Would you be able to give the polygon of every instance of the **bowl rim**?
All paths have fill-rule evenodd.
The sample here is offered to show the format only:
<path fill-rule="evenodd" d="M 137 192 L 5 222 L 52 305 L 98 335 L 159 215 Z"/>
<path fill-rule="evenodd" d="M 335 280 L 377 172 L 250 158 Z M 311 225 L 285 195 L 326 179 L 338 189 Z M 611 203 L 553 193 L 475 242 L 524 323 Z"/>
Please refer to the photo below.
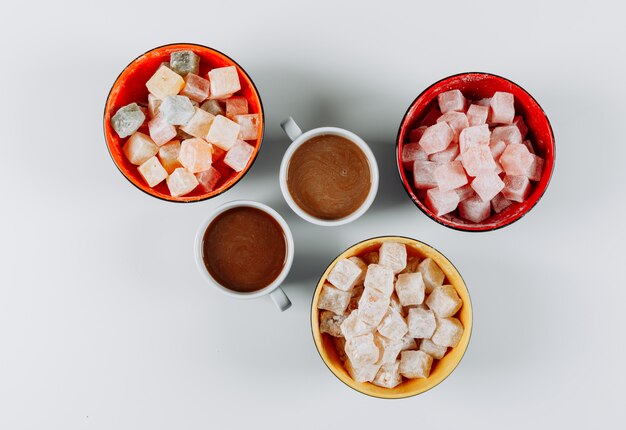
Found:
<path fill-rule="evenodd" d="M 549 186 L 555 169 L 557 156 L 556 152 L 556 140 L 552 126 L 549 118 L 545 111 L 535 98 L 523 87 L 515 82 L 509 79 L 499 75 L 487 72 L 463 72 L 447 76 L 438 80 L 427 87 L 417 95 L 409 105 L 402 118 L 397 132 L 395 148 L 396 166 L 399 178 L 406 193 L 415 206 L 424 214 L 439 224 L 457 231 L 473 233 L 482 233 L 489 232 L 501 229 L 511 225 L 521 219 L 533 209 L 543 197 Z M 411 109 L 420 97 L 433 87 L 449 79 L 467 75 L 484 75 L 493 77 L 504 80 L 519 88 L 527 94 L 540 108 L 547 123 L 550 133 L 553 150 L 552 165 L 549 173 L 548 180 L 540 194 L 532 205 L 509 221 L 500 225 L 488 227 L 478 227 L 466 228 L 455 225 L 451 225 L 435 215 L 430 213 L 421 206 L 413 195 L 411 188 L 403 179 L 403 167 L 399 155 L 400 135 L 404 124 Z"/>
<path fill-rule="evenodd" d="M 164 44 L 150 49 L 139 55 L 129 62 L 121 71 L 114 80 L 105 99 L 102 124 L 105 144 L 110 157 L 117 169 L 127 181 L 136 188 L 148 196 L 167 202 L 188 204 L 206 201 L 219 196 L 230 190 L 235 185 L 244 178 L 251 169 L 256 160 L 261 149 L 264 138 L 266 125 L 265 116 L 265 112 L 260 93 L 252 78 L 240 64 L 228 55 L 214 48 L 201 44 L 190 42 L 178 42 Z M 115 159 L 112 154 L 107 136 L 106 129 L 107 125 L 105 120 L 107 112 L 107 106 L 113 90 L 116 84 L 124 72 L 136 61 L 147 54 L 157 50 L 178 45 L 191 46 L 210 50 L 223 56 L 232 62 L 249 80 L 253 89 L 257 96 L 259 101 L 262 128 L 258 146 L 249 165 L 243 173 L 224 189 L 213 195 L 200 198 L 188 199 L 173 197 L 169 198 L 154 194 L 148 191 L 143 189 L 133 182 L 122 170 Z"/>
<path fill-rule="evenodd" d="M 470 344 L 474 326 L 473 307 L 470 292 L 464 279 L 458 269 L 447 256 L 434 247 L 427 243 L 417 239 L 406 236 L 398 235 L 382 235 L 364 239 L 350 246 L 341 252 L 328 264 L 319 278 L 313 291 L 310 308 L 310 326 L 311 334 L 315 348 L 321 360 L 332 375 L 349 388 L 357 392 L 377 399 L 394 400 L 398 400 L 410 398 L 428 392 L 442 383 L 455 371 L 463 359 Z M 400 239 L 418 243 L 430 248 L 445 258 L 459 275 L 468 297 L 471 323 L 467 343 L 460 357 L 446 376 L 435 384 L 422 391 L 412 394 L 394 397 L 395 396 L 381 396 L 362 391 L 344 381 L 333 371 L 320 352 L 320 348 L 316 341 L 313 320 L 313 312 L 318 310 L 314 305 L 316 294 L 322 282 L 325 273 L 338 259 L 342 255 L 348 251 L 366 242 L 377 240 L 392 240 L 394 239 Z"/>

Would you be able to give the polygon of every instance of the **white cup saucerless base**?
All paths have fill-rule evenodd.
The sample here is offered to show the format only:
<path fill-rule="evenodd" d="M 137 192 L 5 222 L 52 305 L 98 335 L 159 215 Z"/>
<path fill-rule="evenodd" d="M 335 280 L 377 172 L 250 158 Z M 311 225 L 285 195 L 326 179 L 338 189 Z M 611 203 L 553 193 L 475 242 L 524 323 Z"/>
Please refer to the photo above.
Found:
<path fill-rule="evenodd" d="M 289 227 L 285 220 L 275 210 L 264 204 L 257 202 L 245 200 L 239 200 L 237 201 L 232 201 L 222 205 L 215 209 L 199 228 L 195 237 L 194 252 L 196 264 L 203 278 L 214 288 L 228 296 L 239 299 L 254 299 L 262 296 L 269 295 L 279 309 L 283 311 L 287 309 L 291 306 L 291 302 L 280 286 L 290 271 L 293 262 L 294 254 L 294 243 L 293 236 Z M 240 292 L 234 291 L 225 287 L 215 280 L 208 271 L 203 260 L 203 240 L 206 229 L 217 216 L 230 209 L 238 207 L 250 207 L 258 209 L 268 214 L 278 222 L 284 233 L 286 242 L 286 256 L 284 265 L 282 270 L 275 280 L 267 286 L 259 290 L 251 292 Z"/>
<path fill-rule="evenodd" d="M 367 211 L 373 202 L 377 193 L 379 182 L 379 174 L 378 167 L 375 156 L 365 141 L 355 134 L 347 130 L 334 127 L 322 127 L 313 129 L 303 133 L 292 117 L 290 117 L 281 123 L 281 126 L 292 142 L 285 152 L 280 166 L 279 179 L 281 191 L 287 203 L 294 212 L 302 218 L 314 224 L 325 226 L 337 226 L 349 223 L 357 219 Z M 318 218 L 309 214 L 297 205 L 290 194 L 287 183 L 288 169 L 291 158 L 295 151 L 304 143 L 314 137 L 321 135 L 335 135 L 347 139 L 357 145 L 363 152 L 367 158 L 370 169 L 371 186 L 368 194 L 364 202 L 356 211 L 345 217 L 331 220 Z"/>

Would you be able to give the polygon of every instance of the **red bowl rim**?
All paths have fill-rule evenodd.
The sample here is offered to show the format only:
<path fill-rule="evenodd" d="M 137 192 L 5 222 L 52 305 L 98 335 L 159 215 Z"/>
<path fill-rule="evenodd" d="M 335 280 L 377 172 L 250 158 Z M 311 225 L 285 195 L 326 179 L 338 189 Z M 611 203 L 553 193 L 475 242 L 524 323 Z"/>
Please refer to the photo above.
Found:
<path fill-rule="evenodd" d="M 164 201 L 176 203 L 193 203 L 205 201 L 219 196 L 231 189 L 235 185 L 250 171 L 261 149 L 265 132 L 265 119 L 263 103 L 259 92 L 254 82 L 250 76 L 241 65 L 229 56 L 217 49 L 196 43 L 179 42 L 175 43 L 169 43 L 155 47 L 137 56 L 127 65 L 122 70 L 115 79 L 105 100 L 103 115 L 103 128 L 104 138 L 108 153 L 117 169 L 127 181 L 131 183 L 135 188 L 152 197 Z M 215 52 L 225 57 L 238 67 L 241 72 L 247 76 L 259 100 L 261 119 L 263 125 L 258 147 L 254 153 L 252 160 L 245 171 L 229 185 L 218 193 L 205 197 L 192 199 L 176 198 L 172 197 L 168 198 L 153 194 L 146 190 L 144 190 L 127 177 L 118 164 L 111 152 L 106 134 L 106 124 L 104 120 L 106 117 L 107 107 L 111 93 L 122 74 L 136 61 L 143 56 L 153 51 L 163 48 L 177 45 L 194 46 Z"/>
<path fill-rule="evenodd" d="M 544 195 L 551 181 L 556 161 L 556 142 L 550 120 L 541 106 L 537 101 L 526 89 L 514 82 L 502 76 L 486 72 L 462 72 L 442 78 L 425 88 L 410 104 L 401 120 L 396 139 L 395 154 L 396 152 L 396 166 L 398 170 L 399 177 L 405 191 L 413 203 L 417 207 L 427 216 L 439 224 L 451 229 L 464 232 L 479 233 L 493 231 L 506 227 L 514 223 L 523 217 L 535 207 Z M 495 77 L 509 82 L 524 91 L 540 108 L 547 122 L 550 132 L 551 142 L 553 149 L 553 162 L 549 173 L 548 180 L 534 203 L 509 221 L 500 225 L 487 227 L 475 226 L 461 227 L 450 223 L 431 213 L 419 199 L 415 196 L 410 187 L 403 179 L 403 168 L 399 153 L 400 135 L 404 124 L 411 109 L 420 98 L 431 88 L 449 79 L 468 75 L 483 75 Z"/>

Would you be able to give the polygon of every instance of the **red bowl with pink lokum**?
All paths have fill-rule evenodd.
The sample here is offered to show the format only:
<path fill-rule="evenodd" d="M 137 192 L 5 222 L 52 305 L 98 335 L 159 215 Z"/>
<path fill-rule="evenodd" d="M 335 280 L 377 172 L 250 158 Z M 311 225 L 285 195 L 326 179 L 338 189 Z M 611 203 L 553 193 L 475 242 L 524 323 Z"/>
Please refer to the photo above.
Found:
<path fill-rule="evenodd" d="M 397 137 L 396 152 L 398 170 L 405 189 L 416 206 L 432 219 L 445 226 L 462 231 L 490 231 L 507 226 L 521 218 L 537 204 L 547 189 L 555 163 L 555 140 L 549 120 L 538 102 L 524 89 L 508 79 L 488 73 L 464 73 L 445 78 L 431 85 L 414 100 L 402 120 Z"/>

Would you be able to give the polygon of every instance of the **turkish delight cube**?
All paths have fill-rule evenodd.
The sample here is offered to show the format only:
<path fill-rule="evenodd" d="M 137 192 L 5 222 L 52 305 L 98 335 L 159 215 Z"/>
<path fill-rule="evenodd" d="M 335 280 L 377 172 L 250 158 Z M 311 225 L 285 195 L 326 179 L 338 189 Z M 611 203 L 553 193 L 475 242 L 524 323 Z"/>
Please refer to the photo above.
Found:
<path fill-rule="evenodd" d="M 194 114 L 188 122 L 181 129 L 185 132 L 194 137 L 204 139 L 207 135 L 213 121 L 215 117 L 211 114 L 199 108 L 195 108 Z"/>
<path fill-rule="evenodd" d="M 443 191 L 453 190 L 469 183 L 461 162 L 457 161 L 451 161 L 451 162 L 439 165 L 435 169 L 433 174 L 437 183 L 438 188 Z"/>
<path fill-rule="evenodd" d="M 201 77 L 194 73 L 188 73 L 185 78 L 185 85 L 183 89 L 180 94 L 187 97 L 191 100 L 200 103 L 207 99 L 209 97 L 210 85 L 209 81 Z"/>
<path fill-rule="evenodd" d="M 485 124 L 481 125 L 473 126 L 462 130 L 459 139 L 460 153 L 462 154 L 470 148 L 477 146 L 484 145 L 488 145 L 490 142 L 490 132 L 489 127 Z"/>
<path fill-rule="evenodd" d="M 234 96 L 225 100 L 226 112 L 226 117 L 233 119 L 237 115 L 241 115 L 248 114 L 248 102 L 246 98 L 242 96 Z"/>
<path fill-rule="evenodd" d="M 486 124 L 487 119 L 489 111 L 489 106 L 481 106 L 477 104 L 471 104 L 467 111 L 467 117 L 469 126 L 474 126 L 479 125 Z"/>
<path fill-rule="evenodd" d="M 158 147 L 150 137 L 140 132 L 135 132 L 126 142 L 123 147 L 122 150 L 128 160 L 135 165 L 140 165 L 144 163 L 158 152 Z"/>
<path fill-rule="evenodd" d="M 477 195 L 473 196 L 459 203 L 459 212 L 460 216 L 467 220 L 475 223 L 479 223 L 489 218 L 491 211 L 490 201 L 484 201 Z"/>
<path fill-rule="evenodd" d="M 463 304 L 456 291 L 452 285 L 447 284 L 436 288 L 433 291 L 426 300 L 426 304 L 438 317 L 442 318 L 450 317 L 456 314 Z"/>
<path fill-rule="evenodd" d="M 512 204 L 512 201 L 507 199 L 500 193 L 494 197 L 491 201 L 492 208 L 495 213 L 499 213 L 501 212 Z"/>
<path fill-rule="evenodd" d="M 173 140 L 159 148 L 158 153 L 159 158 L 162 165 L 169 175 L 177 168 L 182 166 L 178 160 L 178 157 L 180 150 L 181 145 L 179 140 Z"/>
<path fill-rule="evenodd" d="M 149 92 L 155 96 L 158 100 L 163 100 L 168 96 L 173 96 L 178 94 L 183 89 L 185 82 L 183 78 L 169 68 L 164 66 L 160 66 L 153 76 L 147 81 L 146 86 Z"/>
<path fill-rule="evenodd" d="M 390 339 L 397 340 L 401 339 L 406 334 L 408 330 L 407 325 L 404 319 L 399 312 L 389 307 L 387 311 L 379 325 L 377 329 L 380 334 Z"/>
<path fill-rule="evenodd" d="M 441 164 L 451 162 L 455 160 L 459 155 L 460 151 L 459 150 L 459 144 L 452 144 L 444 150 L 430 155 L 428 158 L 431 161 Z"/>
<path fill-rule="evenodd" d="M 512 124 L 515 115 L 514 100 L 513 94 L 506 92 L 495 92 L 490 101 L 491 113 L 491 122 L 501 124 Z"/>
<path fill-rule="evenodd" d="M 377 373 L 381 366 L 380 364 L 358 365 L 354 365 L 348 358 L 344 364 L 347 372 L 354 381 L 359 382 L 371 382 L 375 377 Z"/>
<path fill-rule="evenodd" d="M 208 170 L 196 173 L 195 175 L 199 183 L 199 187 L 205 192 L 210 192 L 214 190 L 219 182 L 221 175 L 218 170 L 211 166 Z"/>
<path fill-rule="evenodd" d="M 381 265 L 383 259 L 379 259 L 379 264 L 370 264 L 367 269 L 364 283 L 365 289 L 374 289 L 380 291 L 387 297 L 389 297 L 393 291 L 394 287 L 394 273 L 392 269 Z"/>
<path fill-rule="evenodd" d="M 158 113 L 159 108 L 161 103 L 161 100 L 154 96 L 153 94 L 149 93 L 148 96 L 148 110 L 150 118 L 154 118 Z"/>
<path fill-rule="evenodd" d="M 170 68 L 175 72 L 182 76 L 192 73 L 197 75 L 199 73 L 200 57 L 191 50 L 182 50 L 180 51 L 172 52 L 170 55 Z"/>
<path fill-rule="evenodd" d="M 260 133 L 260 129 L 259 114 L 243 114 L 241 115 L 234 115 L 234 122 L 240 125 L 239 139 L 244 140 L 255 140 L 259 138 Z"/>
<path fill-rule="evenodd" d="M 164 97 L 159 108 L 159 113 L 163 115 L 168 123 L 172 125 L 185 125 L 194 115 L 195 109 L 188 97 L 175 95 L 173 96 L 168 96 Z"/>
<path fill-rule="evenodd" d="M 423 303 L 425 294 L 425 286 L 422 274 L 418 272 L 419 273 L 409 273 L 399 274 L 396 281 L 395 288 L 399 301 L 402 306 L 418 305 Z"/>
<path fill-rule="evenodd" d="M 502 126 L 496 127 L 492 130 L 490 138 L 490 143 L 501 141 L 505 142 L 506 145 L 517 144 L 521 144 L 523 139 L 520 132 L 518 127 L 514 125 L 508 125 L 506 126 Z"/>
<path fill-rule="evenodd" d="M 515 176 L 519 176 L 528 174 L 529 169 L 533 162 L 533 156 L 523 144 L 509 144 L 505 149 L 499 160 L 503 169 L 507 175 Z"/>
<path fill-rule="evenodd" d="M 206 138 L 209 142 L 222 149 L 228 151 L 237 141 L 241 126 L 235 122 L 221 115 L 217 115 L 213 120 Z"/>
<path fill-rule="evenodd" d="M 408 330 L 409 335 L 414 338 L 431 338 L 436 328 L 436 321 L 434 311 L 419 307 L 409 309 L 407 318 Z"/>
<path fill-rule="evenodd" d="M 396 242 L 383 242 L 379 250 L 379 262 L 378 264 L 389 268 L 396 274 L 402 271 L 406 267 L 407 255 L 406 247 L 404 244 Z"/>
<path fill-rule="evenodd" d="M 220 115 L 225 115 L 225 111 L 220 101 L 218 100 L 209 99 L 209 100 L 204 101 L 200 107 L 202 109 L 215 116 Z"/>
<path fill-rule="evenodd" d="M 375 289 L 366 287 L 358 303 L 359 318 L 366 323 L 373 326 L 377 326 L 384 316 L 389 305 L 390 300 L 388 295 Z"/>
<path fill-rule="evenodd" d="M 505 185 L 504 189 L 501 192 L 504 198 L 517 202 L 523 202 L 529 194 L 530 190 L 530 184 L 529 179 L 525 176 L 514 176 L 508 175 L 504 177 L 503 181 Z"/>
<path fill-rule="evenodd" d="M 434 172 L 438 164 L 430 161 L 416 160 L 413 167 L 414 179 L 414 185 L 416 189 L 426 189 L 436 187 L 437 183 L 434 176 Z"/>
<path fill-rule="evenodd" d="M 340 327 L 341 334 L 347 339 L 357 336 L 363 335 L 368 333 L 372 333 L 376 329 L 376 325 L 371 325 L 362 320 L 359 316 L 359 309 L 355 309 L 350 312 L 350 314 L 341 322 Z"/>
<path fill-rule="evenodd" d="M 459 202 L 471 197 L 476 193 L 474 191 L 470 184 L 468 184 L 464 186 L 456 189 L 455 191 L 459 197 Z"/>
<path fill-rule="evenodd" d="M 331 311 L 338 315 L 343 315 L 347 307 L 351 297 L 350 293 L 338 289 L 334 287 L 329 283 L 325 283 L 320 294 L 318 302 L 318 308 Z"/>
<path fill-rule="evenodd" d="M 499 160 L 507 145 L 504 141 L 496 141 L 498 142 L 493 142 L 489 145 L 492 155 L 492 156 L 496 162 L 497 167 L 498 166 L 500 165 Z"/>
<path fill-rule="evenodd" d="M 402 157 L 401 155 L 403 165 L 406 169 L 411 170 L 415 161 L 418 160 L 428 160 L 428 156 L 425 152 L 417 142 L 413 143 L 404 144 L 402 150 Z"/>
<path fill-rule="evenodd" d="M 361 269 L 361 273 L 359 277 L 357 279 L 355 283 L 355 285 L 362 285 L 364 282 L 367 270 L 367 265 L 361 258 L 354 256 L 348 258 L 348 260 L 355 264 Z"/>
<path fill-rule="evenodd" d="M 137 103 L 131 103 L 117 110 L 111 119 L 111 125 L 120 138 L 128 137 L 137 131 L 145 121 L 145 115 Z"/>
<path fill-rule="evenodd" d="M 488 202 L 498 194 L 504 187 L 504 183 L 495 171 L 480 173 L 471 183 L 472 188 L 484 202 Z"/>
<path fill-rule="evenodd" d="M 346 339 L 345 351 L 351 363 L 358 365 L 374 364 L 380 359 L 380 350 L 374 341 L 374 337 L 372 333 L 361 335 Z"/>
<path fill-rule="evenodd" d="M 467 174 L 473 177 L 489 172 L 493 172 L 496 168 L 495 160 L 494 160 L 489 145 L 478 145 L 468 149 L 462 154 L 461 159 L 462 164 Z"/>
<path fill-rule="evenodd" d="M 224 158 L 224 163 L 230 167 L 237 172 L 244 170 L 252 156 L 254 150 L 253 146 L 241 140 L 237 140 L 235 144 L 229 149 Z"/>
<path fill-rule="evenodd" d="M 444 114 L 450 111 L 464 111 L 466 106 L 466 100 L 461 91 L 457 89 L 458 90 L 452 90 L 441 93 L 438 96 L 438 100 L 439 108 L 442 114 Z"/>
<path fill-rule="evenodd" d="M 528 128 L 524 121 L 522 117 L 518 115 L 514 117 L 512 124 L 514 125 L 519 129 L 522 139 L 526 138 L 528 132 Z"/>
<path fill-rule="evenodd" d="M 539 181 L 541 178 L 543 170 L 544 161 L 541 157 L 531 154 L 533 160 L 527 171 L 526 175 L 530 180 L 535 181 Z"/>
<path fill-rule="evenodd" d="M 366 269 L 355 262 L 348 259 L 340 259 L 335 265 L 329 274 L 327 280 L 338 289 L 345 291 L 351 291 Z"/>
<path fill-rule="evenodd" d="M 419 142 L 420 139 L 424 132 L 427 128 L 428 127 L 424 125 L 410 131 L 409 136 L 409 142 Z"/>
<path fill-rule="evenodd" d="M 463 325 L 457 318 L 452 317 L 448 318 L 437 318 L 437 327 L 431 339 L 434 343 L 440 346 L 453 347 L 457 346 L 463 334 Z"/>
<path fill-rule="evenodd" d="M 146 161 L 138 167 L 138 171 L 150 187 L 154 187 L 161 182 L 166 179 L 167 173 L 155 155 Z"/>
<path fill-rule="evenodd" d="M 372 384 L 385 388 L 393 388 L 399 385 L 402 381 L 402 377 L 399 371 L 400 361 L 396 360 L 396 361 L 389 363 L 383 364 L 372 381 Z"/>
<path fill-rule="evenodd" d="M 171 196 L 176 197 L 188 194 L 190 192 L 197 187 L 198 183 L 197 179 L 194 174 L 183 168 L 177 168 L 168 176 L 166 180 L 168 188 L 170 191 Z"/>
<path fill-rule="evenodd" d="M 345 319 L 345 316 L 341 315 L 337 315 L 330 311 L 320 311 L 319 317 L 320 325 L 320 331 L 323 333 L 327 333 L 332 336 L 337 337 L 343 336 L 340 329 L 341 325 Z"/>
<path fill-rule="evenodd" d="M 415 339 L 409 335 L 407 335 L 400 340 L 401 346 L 401 347 L 400 351 L 411 350 L 416 350 L 417 348 L 417 343 Z"/>
<path fill-rule="evenodd" d="M 457 207 L 460 201 L 459 196 L 455 190 L 442 190 L 439 188 L 430 188 L 427 192 L 425 203 L 437 216 L 440 216 L 454 211 Z"/>
<path fill-rule="evenodd" d="M 405 316 L 405 313 L 403 308 L 396 293 L 394 291 L 390 297 L 390 305 L 389 303 L 390 308 L 394 309 L 395 310 L 403 316 Z"/>
<path fill-rule="evenodd" d="M 400 355 L 400 363 L 399 370 L 402 376 L 409 378 L 428 378 L 431 369 L 433 358 L 428 354 L 422 351 L 402 351 Z"/>
<path fill-rule="evenodd" d="M 176 128 L 173 125 L 169 124 L 165 117 L 161 112 L 149 121 L 148 126 L 150 136 L 155 143 L 159 146 L 161 146 L 175 138 L 177 134 Z"/>
<path fill-rule="evenodd" d="M 423 339 L 420 344 L 420 350 L 426 353 L 431 356 L 435 359 L 440 359 L 444 357 L 447 351 L 447 347 L 438 345 L 434 343 L 431 339 Z"/>
<path fill-rule="evenodd" d="M 454 134 L 452 130 L 446 122 L 439 122 L 427 128 L 419 141 L 420 145 L 428 155 L 445 150 L 453 140 Z"/>
<path fill-rule="evenodd" d="M 438 118 L 436 122 L 446 122 L 453 132 L 453 142 L 458 142 L 461 131 L 465 128 L 469 127 L 468 117 L 462 112 L 452 111 L 448 111 Z"/>
<path fill-rule="evenodd" d="M 210 97 L 214 99 L 219 99 L 226 98 L 240 90 L 241 86 L 238 74 L 235 66 L 227 66 L 229 67 L 213 68 L 208 74 L 210 85 Z"/>
<path fill-rule="evenodd" d="M 438 265 L 430 258 L 426 258 L 419 264 L 418 269 L 422 275 L 425 286 L 425 290 L 426 294 L 430 294 L 437 286 L 443 285 L 445 275 Z"/>
<path fill-rule="evenodd" d="M 181 164 L 192 173 L 202 172 L 209 169 L 212 163 L 212 146 L 202 139 L 194 138 L 185 140 L 181 143 L 181 147 L 178 158 Z"/>

